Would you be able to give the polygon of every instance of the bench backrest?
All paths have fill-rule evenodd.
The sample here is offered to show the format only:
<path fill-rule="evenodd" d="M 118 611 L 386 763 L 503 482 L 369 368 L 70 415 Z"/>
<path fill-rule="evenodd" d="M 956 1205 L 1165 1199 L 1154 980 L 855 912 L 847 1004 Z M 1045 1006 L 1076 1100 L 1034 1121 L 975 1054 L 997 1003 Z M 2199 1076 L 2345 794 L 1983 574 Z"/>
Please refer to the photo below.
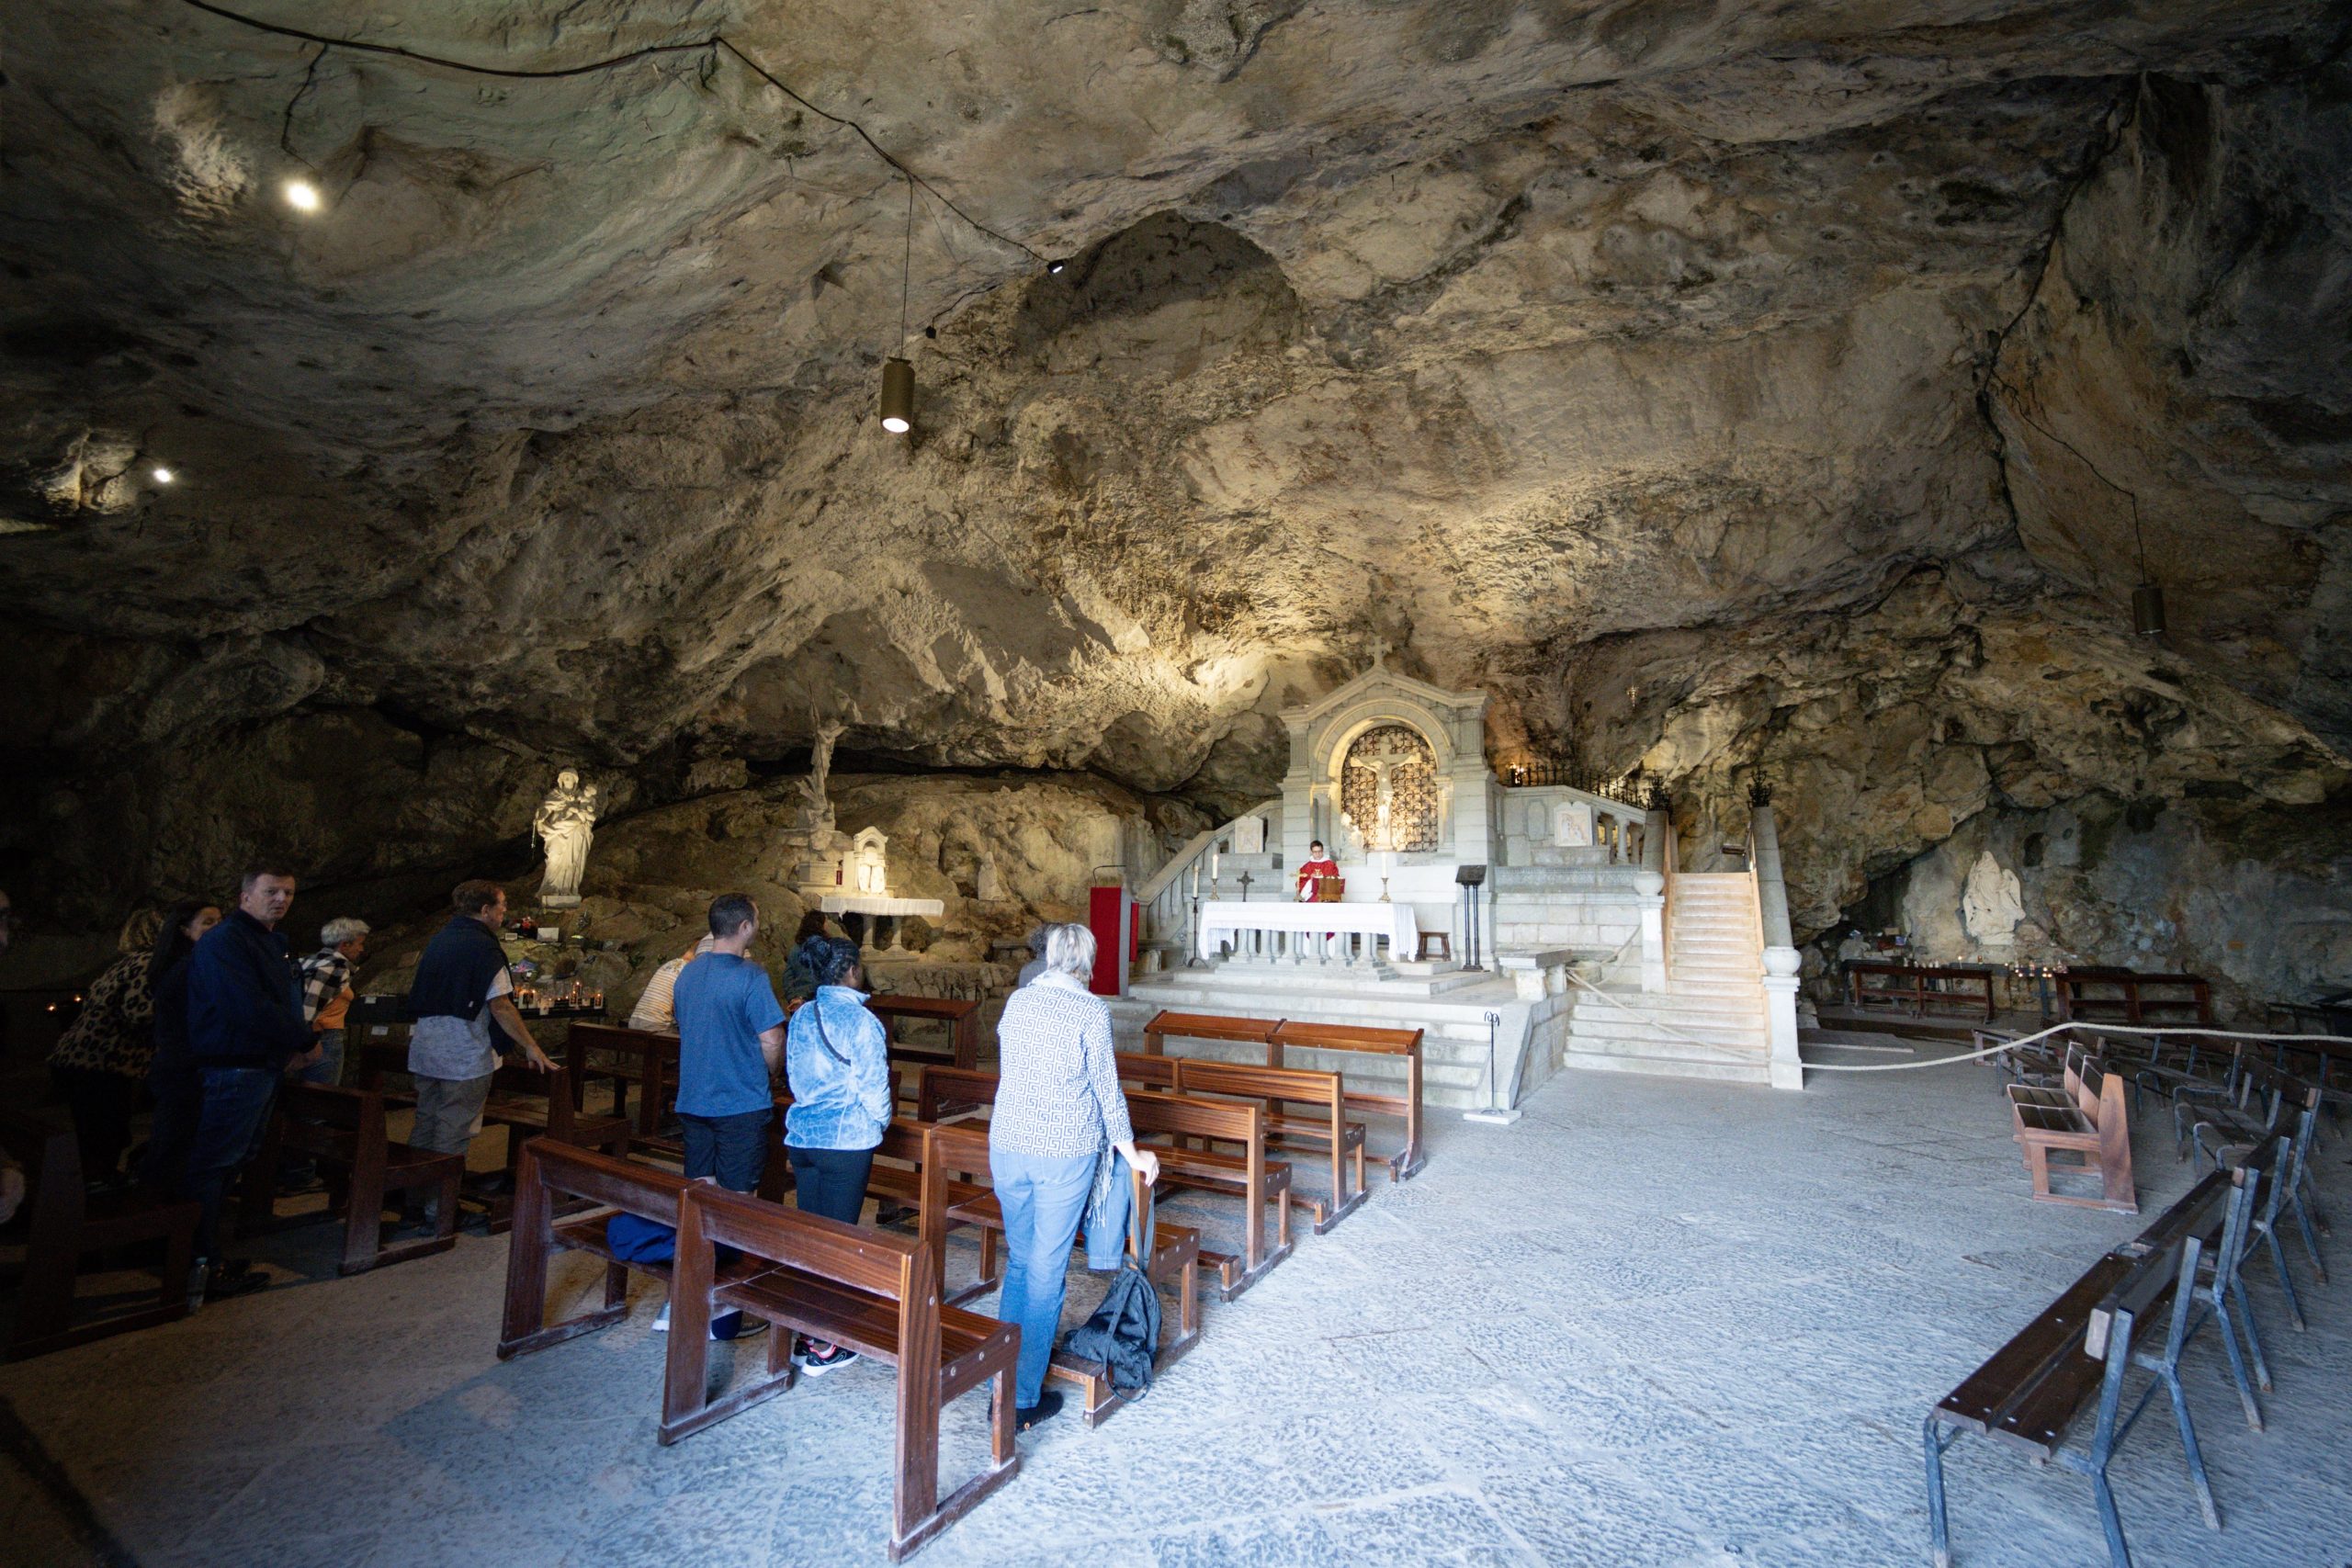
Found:
<path fill-rule="evenodd" d="M 382 1092 L 373 1089 L 355 1089 L 290 1081 L 280 1084 L 278 1108 L 283 1118 L 286 1141 L 298 1146 L 315 1141 L 304 1138 L 303 1132 L 320 1127 L 357 1135 L 365 1143 L 384 1140 L 385 1118 Z"/>
<path fill-rule="evenodd" d="M 664 1043 L 673 1050 L 679 1039 L 675 1032 L 642 1030 L 620 1025 L 575 1021 L 570 1025 L 568 1041 L 594 1047 L 635 1050 L 639 1048 L 639 1043 L 650 1040 Z"/>
<path fill-rule="evenodd" d="M 950 1103 L 993 1105 L 1001 1081 L 997 1075 L 974 1070 L 928 1064 L 918 1069 L 917 1118 L 927 1122 L 937 1122 L 941 1107 Z"/>
<path fill-rule="evenodd" d="M 1275 1032 L 1272 1043 L 1285 1047 L 1337 1049 L 1400 1055 L 1419 1045 L 1423 1036 L 1422 1029 L 1402 1029 L 1301 1022 L 1285 1021 Z"/>
<path fill-rule="evenodd" d="M 79 1161 L 79 1143 L 74 1127 L 62 1117 L 9 1108 L 0 1110 L 0 1144 L 23 1165 L 27 1182 L 27 1209 L 38 1224 L 61 1223 L 76 1227 L 86 1210 L 86 1187 Z"/>
<path fill-rule="evenodd" d="M 1147 1039 L 1173 1037 L 1261 1043 L 1269 1043 L 1281 1024 L 1279 1021 L 1220 1015 L 1186 1013 L 1163 1009 L 1146 1024 L 1143 1032 Z"/>
<path fill-rule="evenodd" d="M 1123 1083 L 1130 1083 L 1152 1089 L 1172 1090 L 1178 1087 L 1178 1064 L 1181 1058 L 1116 1052 L 1114 1055 L 1117 1075 Z"/>
<path fill-rule="evenodd" d="M 709 1247 L 722 1246 L 901 1304 L 922 1302 L 927 1291 L 935 1309 L 936 1287 L 928 1249 L 920 1242 L 854 1225 L 698 1182 L 687 1187 L 680 1205 L 678 1252 L 682 1286 L 689 1252 L 707 1260 Z M 935 1312 L 931 1325 L 934 1341 L 937 1330 Z"/>
<path fill-rule="evenodd" d="M 1174 1086 L 1180 1092 L 1252 1097 L 1271 1100 L 1312 1103 L 1340 1111 L 1345 1099 L 1341 1075 L 1336 1072 L 1232 1064 L 1179 1057 Z"/>
<path fill-rule="evenodd" d="M 950 1172 L 975 1179 L 985 1178 L 989 1172 L 989 1133 L 985 1122 L 935 1123 L 931 1126 L 933 1157 L 944 1175 Z"/>
<path fill-rule="evenodd" d="M 674 1226 L 678 1222 L 680 1197 L 693 1183 L 682 1175 L 660 1168 L 541 1137 L 524 1145 L 518 1159 L 517 1186 L 576 1197 L 621 1210 L 654 1223 Z"/>

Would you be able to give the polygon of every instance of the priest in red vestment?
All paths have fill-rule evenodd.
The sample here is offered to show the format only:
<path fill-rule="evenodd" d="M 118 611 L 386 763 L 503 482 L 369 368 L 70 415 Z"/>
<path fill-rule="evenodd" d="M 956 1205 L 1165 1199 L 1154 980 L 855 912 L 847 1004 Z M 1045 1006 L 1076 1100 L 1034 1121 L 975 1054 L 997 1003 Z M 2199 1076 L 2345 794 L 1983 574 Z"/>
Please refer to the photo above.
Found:
<path fill-rule="evenodd" d="M 1298 866 L 1296 875 L 1296 901 L 1315 901 L 1318 896 L 1317 885 L 1325 877 L 1338 878 L 1340 871 L 1335 862 L 1327 857 L 1325 847 L 1320 840 L 1311 843 L 1309 857 Z"/>

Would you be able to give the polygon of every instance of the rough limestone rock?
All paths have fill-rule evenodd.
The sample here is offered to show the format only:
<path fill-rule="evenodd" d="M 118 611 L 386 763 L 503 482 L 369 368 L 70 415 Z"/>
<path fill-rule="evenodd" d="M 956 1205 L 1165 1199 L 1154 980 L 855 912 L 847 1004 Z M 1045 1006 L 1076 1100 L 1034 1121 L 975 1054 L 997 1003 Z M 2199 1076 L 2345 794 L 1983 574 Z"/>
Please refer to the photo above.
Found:
<path fill-rule="evenodd" d="M 1354 673 L 1376 639 L 1417 675 L 1494 692 L 1492 749 L 1644 772 L 1674 788 L 1695 861 L 1742 837 L 1742 795 L 1759 773 L 1779 789 L 1798 925 L 1825 932 L 1882 877 L 1989 812 L 2211 795 L 2311 809 L 2342 789 L 2352 733 L 2352 312 L 2345 310 L 2352 124 L 2337 6 L 2169 0 L 2097 18 L 2004 0 L 1960 13 L 1917 1 L 1836 12 L 1697 5 L 1145 3 L 888 13 L 811 6 L 301 6 L 297 38 L 187 6 L 36 0 L 10 23 L 11 184 L 0 240 L 16 289 L 0 314 L 0 547 L 11 611 L 0 650 L 33 678 L 2 695 L 12 878 L 97 928 L 101 905 L 206 877 L 280 831 L 339 877 L 390 879 L 527 860 L 514 818 L 560 761 L 595 769 L 622 816 L 763 781 L 837 724 L 845 751 L 901 766 L 1087 772 L 1222 815 L 1271 794 L 1286 756 L 1274 713 Z M 880 357 L 903 350 L 919 377 L 916 432 L 892 439 L 871 418 Z M 2163 645 L 2127 636 L 2143 546 L 2175 627 Z M 720 868 L 679 839 L 674 873 L 683 887 Z M 282 199 L 298 175 L 324 196 L 308 218 Z M 181 803 L 183 776 L 223 803 L 209 818 Z"/>

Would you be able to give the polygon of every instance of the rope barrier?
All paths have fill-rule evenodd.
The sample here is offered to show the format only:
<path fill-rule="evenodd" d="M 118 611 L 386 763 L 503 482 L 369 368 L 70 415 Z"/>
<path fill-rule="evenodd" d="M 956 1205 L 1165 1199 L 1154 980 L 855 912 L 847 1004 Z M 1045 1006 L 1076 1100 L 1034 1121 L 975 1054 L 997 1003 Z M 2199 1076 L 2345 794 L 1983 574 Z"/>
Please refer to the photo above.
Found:
<path fill-rule="evenodd" d="M 2306 1035 L 2218 1030 L 2196 1025 L 2128 1026 L 2066 1021 L 1992 1046 L 1962 1054 L 1900 1063 L 1851 1064 L 1802 1063 L 1803 1070 L 1834 1072 L 1879 1072 L 1926 1068 L 1977 1060 L 2019 1049 L 2067 1030 L 2095 1028 L 2106 1033 L 2141 1035 L 2195 1034 L 2206 1039 L 2291 1043 L 2311 1039 Z M 1651 1027 L 1673 1039 L 1713 1050 L 1724 1049 L 1722 1043 L 1700 1040 L 1648 1017 L 1588 981 L 1572 965 L 1566 970 L 1570 981 L 1617 1010 L 1644 1019 Z M 1612 962 L 1631 945 L 1631 937 L 1603 963 Z"/>

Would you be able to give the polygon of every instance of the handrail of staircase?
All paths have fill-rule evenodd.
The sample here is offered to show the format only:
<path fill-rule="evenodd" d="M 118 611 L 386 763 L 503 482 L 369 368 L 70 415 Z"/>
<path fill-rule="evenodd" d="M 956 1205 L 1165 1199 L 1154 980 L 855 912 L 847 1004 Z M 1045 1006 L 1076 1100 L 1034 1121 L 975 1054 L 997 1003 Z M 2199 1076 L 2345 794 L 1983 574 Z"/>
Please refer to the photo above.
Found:
<path fill-rule="evenodd" d="M 1258 804 L 1219 826 L 1197 833 L 1140 886 L 1133 897 L 1147 908 L 1148 924 L 1154 934 L 1163 934 L 1176 922 L 1184 900 L 1183 879 L 1216 845 L 1227 840 L 1242 817 L 1260 816 L 1281 806 L 1279 795 Z"/>
<path fill-rule="evenodd" d="M 1663 878 L 1660 931 L 1660 960 L 1671 980 L 1671 932 L 1679 841 L 1674 830 L 1669 808 L 1652 813 L 1659 819 L 1654 824 L 1645 824 L 1644 856 L 1646 869 L 1657 870 Z"/>

